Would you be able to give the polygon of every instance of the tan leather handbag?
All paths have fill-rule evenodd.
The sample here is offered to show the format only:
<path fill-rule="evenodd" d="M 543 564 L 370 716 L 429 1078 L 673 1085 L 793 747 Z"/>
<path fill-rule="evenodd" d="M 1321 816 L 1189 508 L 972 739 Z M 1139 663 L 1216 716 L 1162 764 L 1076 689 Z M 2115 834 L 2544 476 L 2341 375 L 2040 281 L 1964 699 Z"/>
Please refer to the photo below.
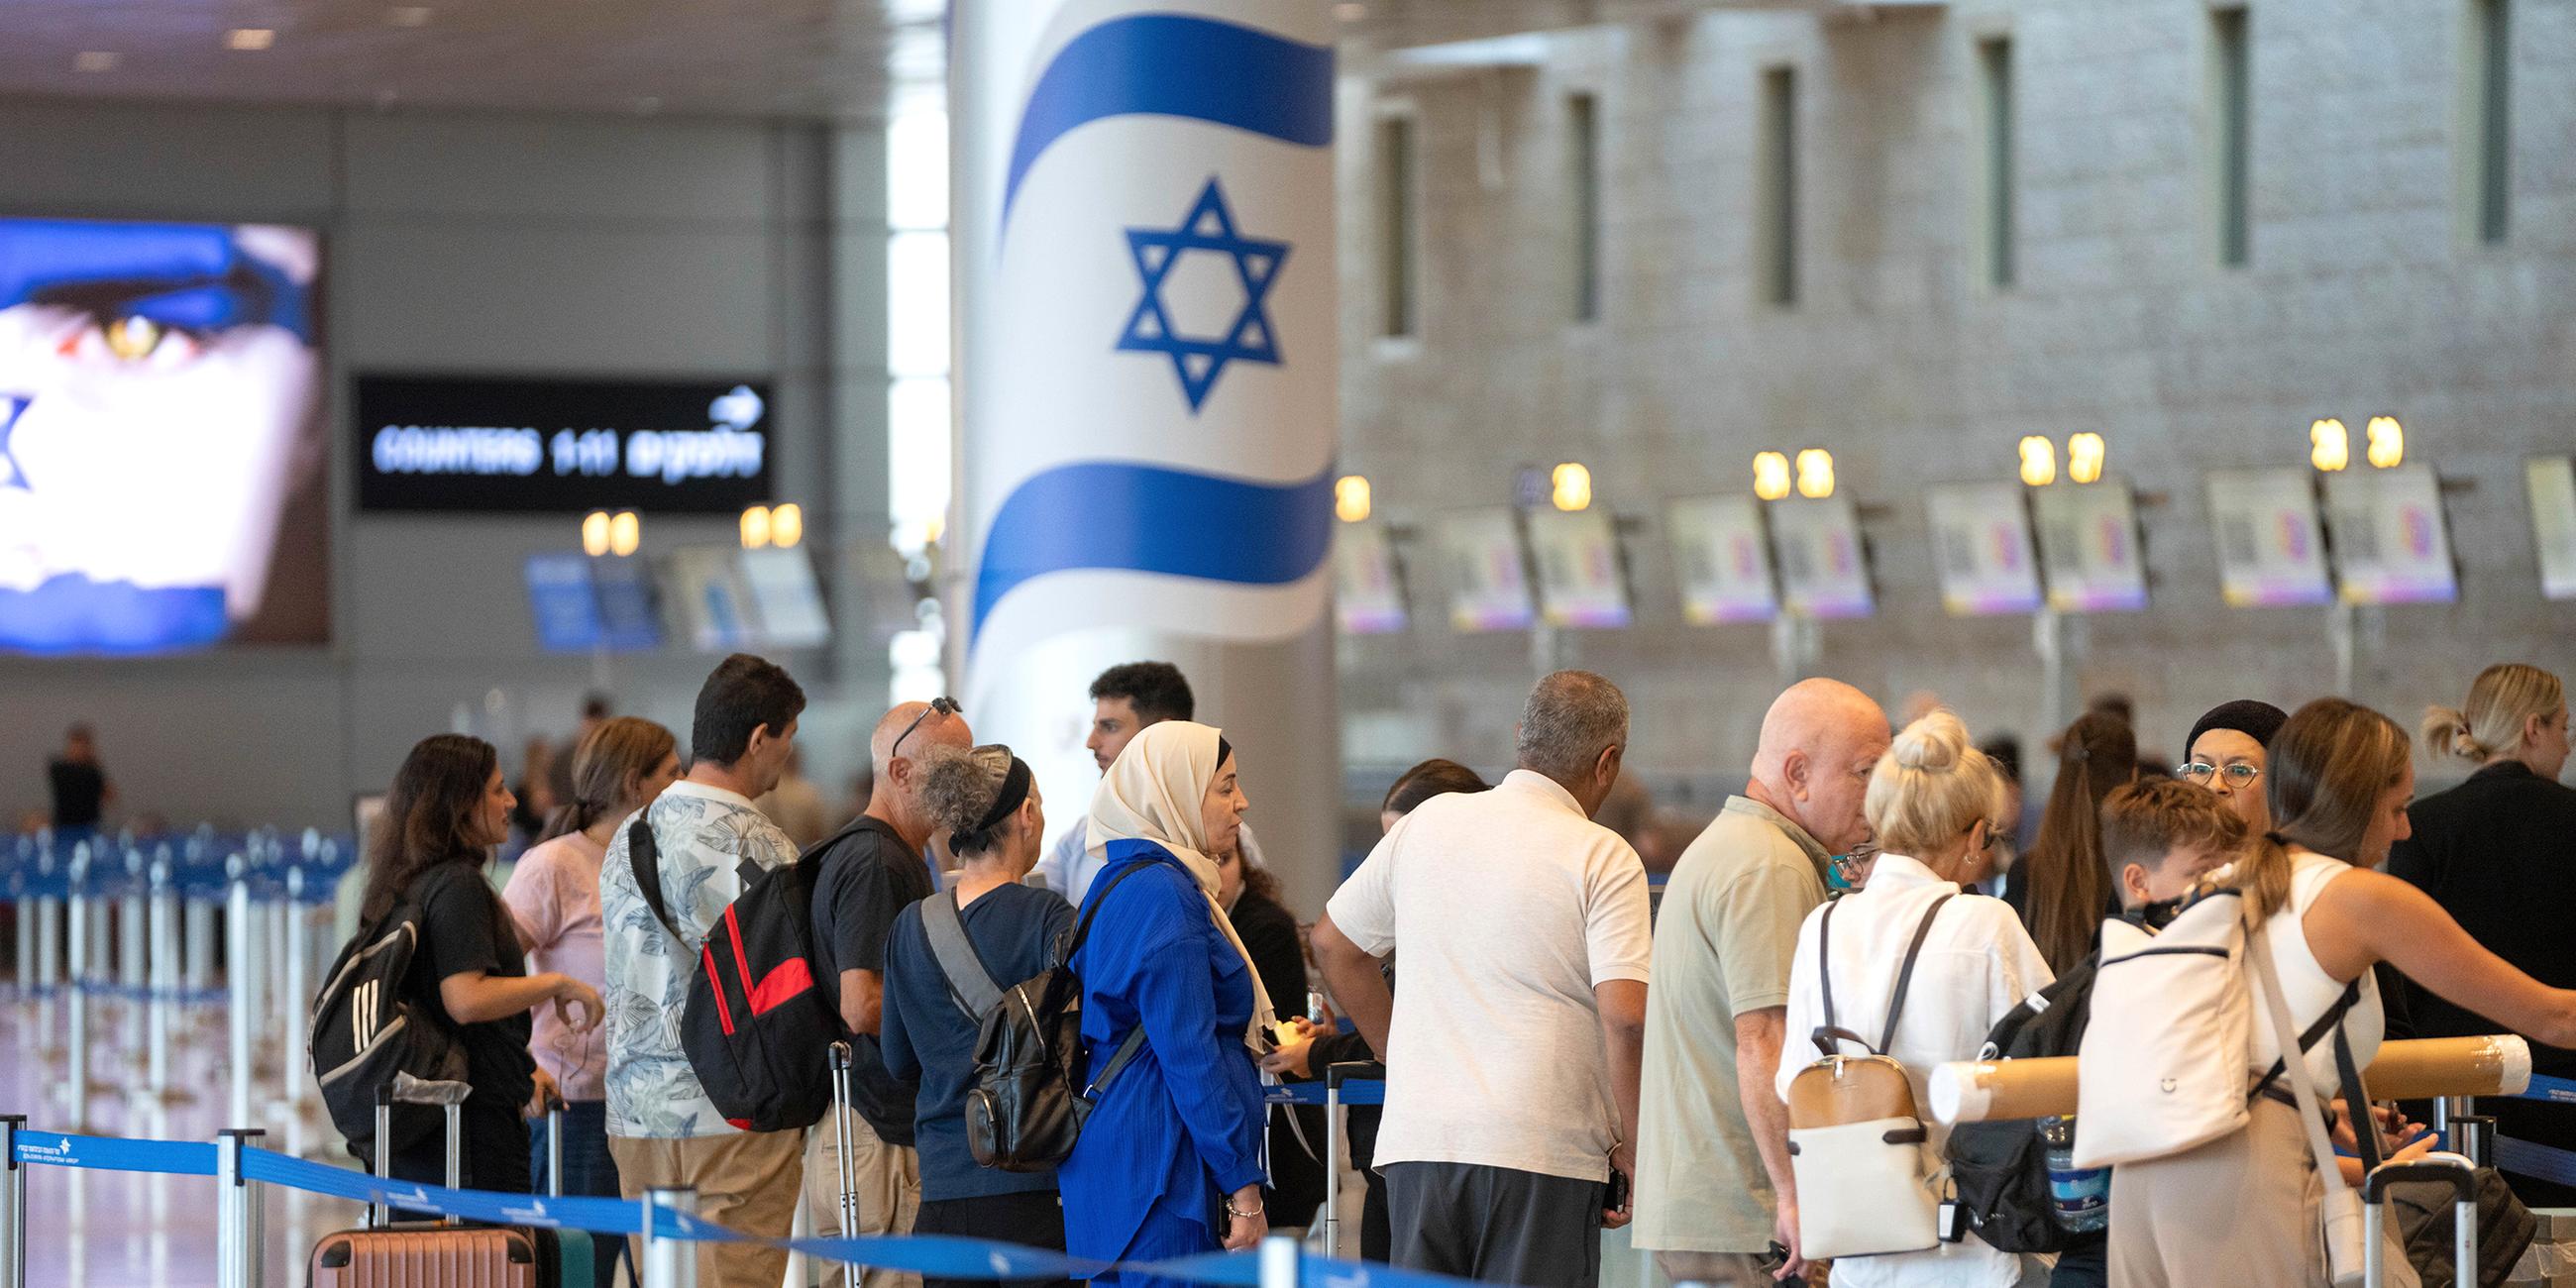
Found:
<path fill-rule="evenodd" d="M 1919 955 L 1940 909 L 1953 896 L 1943 895 L 1924 913 L 1905 955 L 1878 1045 L 1837 1024 L 1827 947 L 1836 903 L 1826 907 L 1816 938 L 1824 1023 L 1811 1035 L 1823 1057 L 1793 1077 L 1786 1100 L 1790 1119 L 1790 1152 L 1799 1195 L 1800 1254 L 1812 1260 L 1912 1252 L 1936 1247 L 1940 1241 L 1936 1178 L 1925 1157 L 1926 1135 L 1904 1065 L 1885 1054 L 1893 1040 Z M 1859 1045 L 1867 1054 L 1843 1055 L 1843 1043 Z"/>

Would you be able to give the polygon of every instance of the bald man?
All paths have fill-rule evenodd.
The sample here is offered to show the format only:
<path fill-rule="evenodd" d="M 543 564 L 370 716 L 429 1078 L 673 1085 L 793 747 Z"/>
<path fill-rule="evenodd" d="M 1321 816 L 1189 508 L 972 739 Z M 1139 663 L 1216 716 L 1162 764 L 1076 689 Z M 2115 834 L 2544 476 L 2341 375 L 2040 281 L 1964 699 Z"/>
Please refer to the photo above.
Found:
<path fill-rule="evenodd" d="M 814 1130 L 808 1147 L 805 1192 L 814 1227 L 819 1234 L 896 1235 L 910 1234 L 919 1202 L 918 1162 L 914 1147 L 915 1086 L 888 1073 L 878 1047 L 887 939 L 900 912 L 937 891 L 926 851 L 936 829 L 921 792 L 925 753 L 936 747 L 968 748 L 973 735 L 962 713 L 944 699 L 938 704 L 900 703 L 881 719 L 870 740 L 873 792 L 865 813 L 812 852 L 817 866 L 811 912 L 816 964 L 837 989 L 838 1009 L 852 1046 L 853 1170 L 859 1200 L 858 1229 L 841 1231 L 836 1125 L 828 1118 Z M 863 1281 L 872 1288 L 919 1284 L 919 1276 L 869 1269 Z"/>
<path fill-rule="evenodd" d="M 1787 1148 L 1787 1111 L 1772 1088 L 1782 1059 L 1803 1059 L 1804 1036 L 1784 1034 L 1792 959 L 1802 920 L 1826 898 L 1829 861 L 1868 839 L 1862 804 L 1870 770 L 1892 741 L 1888 718 L 1871 698 L 1841 681 L 1811 678 L 1784 691 L 1765 716 L 1748 786 L 1682 854 L 1671 874 L 1655 931 L 1642 1070 L 1634 1244 L 1652 1251 L 1669 1279 L 1735 1288 L 1802 1279 L 1806 1268 L 1797 1251 L 1796 1196 Z M 1774 1244 L 1788 1252 L 1786 1262 L 1764 1254 Z"/>

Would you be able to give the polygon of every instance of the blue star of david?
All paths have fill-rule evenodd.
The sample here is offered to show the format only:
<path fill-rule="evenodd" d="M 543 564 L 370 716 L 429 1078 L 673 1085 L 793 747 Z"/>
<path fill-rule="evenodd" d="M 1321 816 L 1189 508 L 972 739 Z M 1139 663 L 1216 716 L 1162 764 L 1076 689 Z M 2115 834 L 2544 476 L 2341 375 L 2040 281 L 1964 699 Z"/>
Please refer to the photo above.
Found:
<path fill-rule="evenodd" d="M 32 490 L 22 466 L 12 452 L 11 441 L 14 429 L 25 411 L 32 403 L 32 399 L 20 396 L 0 395 L 0 488 L 16 488 L 20 490 Z"/>
<path fill-rule="evenodd" d="M 1236 360 L 1278 364 L 1282 361 L 1271 322 L 1264 309 L 1265 299 L 1290 249 L 1289 243 L 1240 237 L 1218 181 L 1211 178 L 1186 217 L 1172 230 L 1130 228 L 1125 231 L 1143 284 L 1143 295 L 1117 343 L 1117 350 L 1168 354 L 1194 415 L 1200 410 L 1227 364 Z M 1187 252 L 1213 252 L 1231 257 L 1245 293 L 1244 306 L 1222 338 L 1185 335 L 1175 329 L 1162 297 L 1166 277 Z"/>

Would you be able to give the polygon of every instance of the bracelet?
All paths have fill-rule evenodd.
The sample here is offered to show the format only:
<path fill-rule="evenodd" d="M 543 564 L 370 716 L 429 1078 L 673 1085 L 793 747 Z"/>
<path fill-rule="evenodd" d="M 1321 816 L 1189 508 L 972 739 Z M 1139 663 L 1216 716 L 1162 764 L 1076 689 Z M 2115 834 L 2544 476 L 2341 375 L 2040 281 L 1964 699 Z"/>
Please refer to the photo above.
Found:
<path fill-rule="evenodd" d="M 1239 1211 L 1233 1204 L 1231 1197 L 1227 1197 L 1223 1202 L 1224 1211 L 1230 1218 L 1241 1219 L 1262 1216 L 1266 1211 L 1266 1207 L 1257 1207 L 1249 1211 Z"/>

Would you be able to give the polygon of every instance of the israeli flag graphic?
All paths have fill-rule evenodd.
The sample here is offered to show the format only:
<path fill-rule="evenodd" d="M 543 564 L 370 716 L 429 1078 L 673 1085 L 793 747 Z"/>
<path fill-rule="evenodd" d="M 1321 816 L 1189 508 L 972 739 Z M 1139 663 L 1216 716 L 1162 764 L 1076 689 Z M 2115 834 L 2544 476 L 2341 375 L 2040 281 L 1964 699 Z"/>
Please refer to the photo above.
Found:
<path fill-rule="evenodd" d="M 1002 716 L 1033 702 L 1058 713 L 1044 740 L 1065 747 L 1067 709 L 1103 665 L 1171 653 L 1171 639 L 1272 642 L 1323 629 L 1329 586 L 1337 354 L 1329 7 L 1318 0 L 1224 0 L 1211 4 L 1031 0 L 959 6 L 952 38 L 958 273 L 962 289 L 960 517 L 968 588 L 951 621 L 969 673 L 968 710 Z M 972 715 L 985 738 L 1006 731 Z"/>

